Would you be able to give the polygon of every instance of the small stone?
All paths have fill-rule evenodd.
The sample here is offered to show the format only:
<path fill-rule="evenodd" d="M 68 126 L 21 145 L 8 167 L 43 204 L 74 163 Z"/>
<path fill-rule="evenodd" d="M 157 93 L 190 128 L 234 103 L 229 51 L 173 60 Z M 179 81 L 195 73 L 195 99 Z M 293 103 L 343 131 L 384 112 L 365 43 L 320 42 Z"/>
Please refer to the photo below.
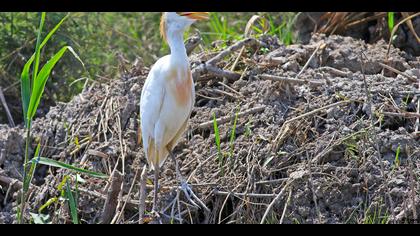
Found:
<path fill-rule="evenodd" d="M 395 187 L 397 188 L 393 188 L 390 192 L 391 195 L 398 197 L 403 197 L 405 194 L 403 189 L 399 187 Z"/>
<path fill-rule="evenodd" d="M 6 151 L 5 149 L 1 149 L 0 154 L 0 165 L 4 165 L 3 164 L 5 160 L 6 154 L 5 155 Z"/>
<path fill-rule="evenodd" d="M 286 63 L 282 66 L 282 69 L 289 71 L 298 72 L 299 68 L 299 66 L 297 62 L 295 61 L 290 61 Z"/>
<path fill-rule="evenodd" d="M 134 94 L 139 94 L 141 89 L 139 84 L 135 84 L 131 87 L 130 92 Z"/>

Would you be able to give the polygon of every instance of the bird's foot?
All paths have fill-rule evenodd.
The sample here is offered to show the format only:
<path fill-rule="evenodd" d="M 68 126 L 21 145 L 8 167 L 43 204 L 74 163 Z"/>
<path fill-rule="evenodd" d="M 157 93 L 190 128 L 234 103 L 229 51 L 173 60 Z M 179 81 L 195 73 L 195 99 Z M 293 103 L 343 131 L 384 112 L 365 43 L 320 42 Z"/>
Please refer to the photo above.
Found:
<path fill-rule="evenodd" d="M 209 212 L 211 211 L 207 208 L 207 207 L 196 195 L 193 191 L 190 185 L 185 181 L 181 181 L 181 185 L 180 188 L 184 193 L 188 201 L 194 206 L 200 209 L 204 209 Z"/>
<path fill-rule="evenodd" d="M 149 218 L 150 216 L 151 220 L 150 223 L 153 224 L 162 224 L 160 213 L 155 209 L 153 209 L 150 213 Z"/>

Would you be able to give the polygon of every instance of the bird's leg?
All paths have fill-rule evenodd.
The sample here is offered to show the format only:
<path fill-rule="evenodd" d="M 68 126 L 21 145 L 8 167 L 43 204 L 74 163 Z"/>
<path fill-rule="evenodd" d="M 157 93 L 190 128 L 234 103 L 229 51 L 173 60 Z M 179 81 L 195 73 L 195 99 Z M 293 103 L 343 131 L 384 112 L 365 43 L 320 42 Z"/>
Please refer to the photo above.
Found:
<path fill-rule="evenodd" d="M 173 161 L 175 165 L 176 173 L 178 180 L 182 183 L 186 182 L 186 181 L 183 177 L 179 169 L 179 167 L 178 162 L 176 158 L 172 152 L 168 151 L 170 156 Z"/>
<path fill-rule="evenodd" d="M 188 183 L 187 182 L 183 177 L 179 169 L 178 162 L 176 158 L 171 151 L 170 152 L 168 148 L 169 156 L 170 154 L 171 158 L 175 164 L 176 172 L 178 178 L 181 183 L 181 189 L 185 194 L 185 195 L 190 203 L 196 207 L 199 208 L 203 207 L 206 211 L 210 212 L 210 211 L 206 206 L 195 194 Z M 197 204 L 194 200 L 196 200 L 201 206 L 201 207 L 198 205 Z"/>
<path fill-rule="evenodd" d="M 159 179 L 159 174 L 160 168 L 158 164 L 154 166 L 154 195 L 153 202 L 152 213 L 158 216 L 158 206 L 157 208 L 158 202 L 158 193 L 159 187 L 158 183 Z"/>
<path fill-rule="evenodd" d="M 170 204 L 172 204 L 171 215 L 171 219 L 175 219 L 175 206 L 177 206 L 178 214 L 178 219 L 180 224 L 184 223 L 183 222 L 183 220 L 181 215 L 180 200 L 179 202 L 180 191 L 181 190 L 177 189 L 176 196 L 172 203 Z"/>

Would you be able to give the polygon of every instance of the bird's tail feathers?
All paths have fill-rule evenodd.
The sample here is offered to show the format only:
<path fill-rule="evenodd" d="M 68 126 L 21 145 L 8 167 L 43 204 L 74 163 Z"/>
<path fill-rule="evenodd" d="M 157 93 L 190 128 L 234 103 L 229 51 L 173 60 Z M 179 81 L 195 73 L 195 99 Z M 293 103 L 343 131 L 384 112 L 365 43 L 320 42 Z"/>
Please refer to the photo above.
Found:
<path fill-rule="evenodd" d="M 152 169 L 150 170 L 154 170 L 156 166 L 157 166 L 161 167 L 169 153 L 168 152 L 165 148 L 158 150 L 157 151 L 154 139 L 150 138 L 149 138 L 148 142 L 147 151 L 147 159 L 149 166 Z"/>

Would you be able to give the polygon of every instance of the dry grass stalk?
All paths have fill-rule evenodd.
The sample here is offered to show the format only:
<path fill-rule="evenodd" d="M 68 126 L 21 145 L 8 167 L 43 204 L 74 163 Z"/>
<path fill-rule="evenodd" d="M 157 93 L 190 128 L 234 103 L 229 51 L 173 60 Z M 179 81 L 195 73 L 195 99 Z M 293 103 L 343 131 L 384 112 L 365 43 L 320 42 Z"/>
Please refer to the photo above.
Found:
<path fill-rule="evenodd" d="M 113 176 L 112 177 L 110 188 L 108 190 L 106 200 L 104 205 L 102 214 L 101 219 L 101 223 L 104 224 L 109 224 L 111 221 L 113 217 L 117 207 L 118 201 L 118 195 L 119 195 L 123 179 L 122 175 L 119 171 L 115 171 Z"/>
<path fill-rule="evenodd" d="M 143 224 L 144 222 L 144 215 L 146 208 L 146 202 L 147 192 L 146 188 L 147 178 L 147 168 L 148 167 L 144 166 L 140 177 L 140 181 L 139 206 L 139 224 Z"/>
<path fill-rule="evenodd" d="M 318 45 L 305 64 L 301 70 L 296 76 L 295 79 L 298 79 L 300 75 L 304 72 L 312 60 L 315 56 L 319 49 L 323 50 L 326 46 L 326 44 L 322 41 L 318 43 Z"/>
<path fill-rule="evenodd" d="M 134 186 L 137 181 L 137 177 L 139 172 L 139 169 L 137 169 L 133 179 L 128 194 L 127 192 L 127 196 L 126 200 L 125 200 L 121 210 L 120 211 L 118 215 L 118 217 L 117 217 L 115 222 L 118 223 L 119 223 L 124 212 L 126 206 L 129 199 L 128 197 L 130 196 Z"/>
<path fill-rule="evenodd" d="M 415 129 L 415 133 L 419 133 L 420 119 L 420 118 L 419 116 L 416 120 Z M 420 95 L 417 95 L 417 114 L 420 115 Z M 418 85 L 419 91 L 420 89 L 420 81 L 419 79 Z"/>
<path fill-rule="evenodd" d="M 272 75 L 266 74 L 262 74 L 264 75 L 259 75 L 258 78 L 274 81 L 282 82 L 287 83 L 300 85 L 304 85 L 306 84 L 310 86 L 311 87 L 319 87 L 325 85 L 325 83 L 321 81 L 319 81 L 311 80 L 311 81 L 293 78 L 289 78 Z"/>
<path fill-rule="evenodd" d="M 380 62 L 378 62 L 379 65 L 387 69 L 404 77 L 410 80 L 410 82 L 417 82 L 418 80 L 418 79 L 400 71 L 388 65 L 384 64 Z"/>
<path fill-rule="evenodd" d="M 4 95 L 3 92 L 2 88 L 0 86 L 0 101 L 2 104 L 8 119 L 9 125 L 11 127 L 15 127 L 15 124 L 13 118 L 11 114 L 8 106 Z"/>

